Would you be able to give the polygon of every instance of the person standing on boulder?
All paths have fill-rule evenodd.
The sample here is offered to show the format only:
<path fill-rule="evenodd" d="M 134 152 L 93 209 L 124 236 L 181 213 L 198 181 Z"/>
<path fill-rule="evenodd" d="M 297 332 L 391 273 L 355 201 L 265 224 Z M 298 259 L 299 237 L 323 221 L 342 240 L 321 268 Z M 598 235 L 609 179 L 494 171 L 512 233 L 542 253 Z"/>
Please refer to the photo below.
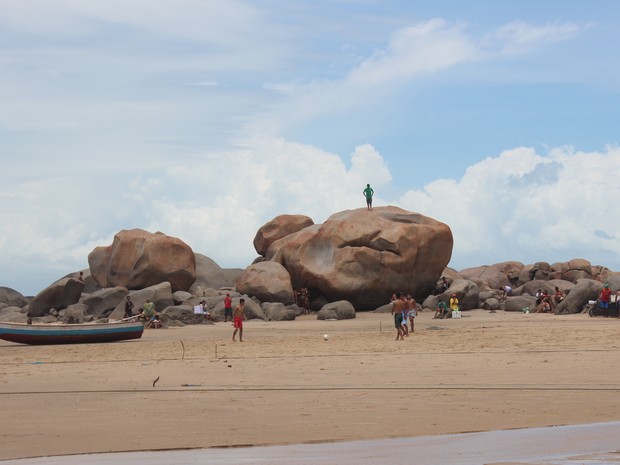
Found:
<path fill-rule="evenodd" d="M 238 331 L 239 333 L 239 341 L 243 342 L 242 336 L 243 330 L 243 320 L 247 318 L 245 318 L 244 309 L 245 299 L 241 298 L 239 304 L 235 308 L 233 314 L 234 330 L 232 338 L 233 341 L 236 341 L 235 337 Z"/>
<path fill-rule="evenodd" d="M 370 184 L 367 184 L 366 188 L 363 190 L 363 194 L 366 198 L 367 208 L 368 210 L 372 210 L 372 199 L 374 194 L 374 190 L 370 187 Z"/>

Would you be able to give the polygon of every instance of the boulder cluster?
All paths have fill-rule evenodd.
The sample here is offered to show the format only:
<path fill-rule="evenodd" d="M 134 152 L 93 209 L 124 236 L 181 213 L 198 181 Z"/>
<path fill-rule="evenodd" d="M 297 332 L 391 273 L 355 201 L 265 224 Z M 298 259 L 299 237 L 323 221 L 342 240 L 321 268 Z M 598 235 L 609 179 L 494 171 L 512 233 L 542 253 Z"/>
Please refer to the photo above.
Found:
<path fill-rule="evenodd" d="M 556 287 L 567 294 L 565 299 L 555 307 L 554 312 L 558 314 L 569 314 L 580 313 L 588 309 L 588 303 L 597 299 L 606 283 L 615 291 L 620 290 L 620 274 L 605 267 L 592 265 L 588 260 L 576 258 L 565 262 L 552 263 L 540 262 L 526 265 L 515 261 L 503 262 L 492 265 L 469 268 L 458 271 L 447 268 L 444 273 L 449 286 L 427 297 L 422 304 L 422 308 L 435 309 L 440 300 L 447 302 L 452 294 L 456 294 L 459 299 L 461 310 L 468 310 L 478 308 L 490 310 L 523 311 L 533 311 L 536 307 L 536 292 L 540 289 L 552 296 Z M 508 296 L 503 296 L 505 285 L 512 289 Z"/>
<path fill-rule="evenodd" d="M 342 211 L 331 216 L 322 224 L 314 224 L 310 218 L 300 215 L 281 215 L 261 227 L 253 243 L 260 257 L 247 268 L 237 282 L 236 290 L 287 304 L 294 301 L 294 290 L 305 288 L 309 290 L 312 309 L 317 310 L 319 303 L 347 300 L 358 310 L 373 310 L 388 300 L 395 289 L 403 289 L 419 298 L 432 292 L 438 279 L 451 258 L 453 243 L 452 233 L 448 226 L 431 218 L 388 205 L 371 210 L 361 209 Z"/>
<path fill-rule="evenodd" d="M 605 282 L 615 290 L 620 289 L 620 274 L 582 259 L 552 264 L 543 262 L 527 265 L 517 262 L 506 262 L 456 271 L 447 267 L 452 251 L 452 233 L 447 225 L 419 214 L 388 206 L 338 212 L 319 225 L 304 215 L 280 215 L 262 226 L 256 234 L 254 245 L 259 257 L 245 269 L 223 269 L 211 259 L 195 252 L 180 239 L 158 232 L 153 234 L 139 229 L 119 231 L 110 246 L 95 248 L 88 256 L 89 268 L 63 277 L 32 297 L 26 297 L 11 288 L 0 287 L 0 321 L 25 322 L 30 318 L 38 323 L 104 321 L 121 319 L 124 314 L 124 302 L 129 295 L 137 310 L 148 300 L 152 301 L 166 326 L 205 323 L 224 319 L 224 294 L 230 293 L 235 306 L 242 297 L 246 300 L 246 317 L 267 320 L 291 320 L 309 310 L 317 311 L 317 319 L 354 319 L 356 311 L 373 310 L 379 312 L 390 311 L 389 300 L 395 290 L 410 293 L 420 302 L 419 307 L 434 310 L 441 299 L 447 301 L 452 294 L 457 294 L 462 310 L 477 309 L 520 311 L 534 308 L 536 291 L 541 288 L 552 294 L 556 286 L 569 294 L 555 309 L 555 313 L 576 313 L 582 311 L 588 302 L 597 298 Z M 302 287 L 309 295 L 309 309 L 302 309 L 295 296 Z M 203 300 L 208 304 L 211 321 L 193 311 Z M 500 289 L 508 284 L 513 290 L 507 298 L 500 298 Z M 438 289 L 438 282 L 444 282 L 448 285 Z"/>

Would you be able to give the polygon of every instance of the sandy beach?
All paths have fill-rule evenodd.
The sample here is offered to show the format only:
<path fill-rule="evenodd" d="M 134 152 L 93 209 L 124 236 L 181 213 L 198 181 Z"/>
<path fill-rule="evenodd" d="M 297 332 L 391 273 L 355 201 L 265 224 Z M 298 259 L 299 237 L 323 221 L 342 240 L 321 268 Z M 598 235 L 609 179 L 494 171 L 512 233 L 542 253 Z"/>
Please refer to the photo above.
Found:
<path fill-rule="evenodd" d="M 230 322 L 147 331 L 141 340 L 106 344 L 54 346 L 26 346 L 0 341 L 0 406 L 4 417 L 0 429 L 0 459 L 99 452 L 277 445 L 411 437 L 561 425 L 620 421 L 620 319 L 590 318 L 586 315 L 556 316 L 474 310 L 455 320 L 433 320 L 430 312 L 421 313 L 416 320 L 416 332 L 404 341 L 396 341 L 390 314 L 359 313 L 354 321 L 317 321 L 315 316 L 303 316 L 292 322 L 248 321 L 245 325 L 245 343 L 233 342 Z"/>

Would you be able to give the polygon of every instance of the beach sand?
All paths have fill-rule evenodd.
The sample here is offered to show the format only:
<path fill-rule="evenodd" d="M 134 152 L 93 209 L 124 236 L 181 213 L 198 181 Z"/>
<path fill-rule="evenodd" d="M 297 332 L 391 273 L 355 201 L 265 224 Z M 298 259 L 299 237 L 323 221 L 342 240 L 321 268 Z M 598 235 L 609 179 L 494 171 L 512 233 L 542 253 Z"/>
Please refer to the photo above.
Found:
<path fill-rule="evenodd" d="M 145 331 L 142 340 L 105 344 L 54 346 L 26 346 L 0 341 L 0 407 L 3 415 L 0 427 L 0 459 L 99 452 L 294 444 L 439 435 L 561 425 L 620 421 L 620 319 L 589 318 L 585 315 L 558 316 L 473 310 L 456 320 L 433 320 L 431 311 L 416 317 L 416 334 L 397 342 L 390 314 L 358 313 L 356 320 L 318 322 L 315 316 L 303 316 L 292 322 L 246 321 L 244 343 L 231 341 L 231 323 Z"/>

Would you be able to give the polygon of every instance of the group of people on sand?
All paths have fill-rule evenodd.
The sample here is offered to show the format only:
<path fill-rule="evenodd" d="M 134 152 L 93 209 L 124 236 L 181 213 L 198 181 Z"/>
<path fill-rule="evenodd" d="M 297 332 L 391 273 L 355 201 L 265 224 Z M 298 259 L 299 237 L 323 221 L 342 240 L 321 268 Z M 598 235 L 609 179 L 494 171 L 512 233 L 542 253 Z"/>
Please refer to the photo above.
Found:
<path fill-rule="evenodd" d="M 125 309 L 124 320 L 140 320 L 145 322 L 145 329 L 151 328 L 156 329 L 161 328 L 163 325 L 155 308 L 155 304 L 148 299 L 147 298 L 137 315 L 133 314 L 134 305 L 129 295 L 127 295 L 125 303 Z"/>
<path fill-rule="evenodd" d="M 124 321 L 140 320 L 145 323 L 145 329 L 153 328 L 154 329 L 162 328 L 163 324 L 156 310 L 154 303 L 147 299 L 141 308 L 138 314 L 134 315 L 133 311 L 134 305 L 129 294 L 126 298 L 124 309 Z M 239 304 L 232 310 L 232 299 L 229 292 L 224 298 L 225 322 L 227 322 L 229 317 L 233 323 L 234 329 L 232 338 L 235 342 L 237 333 L 239 333 L 239 341 L 243 342 L 242 336 L 243 334 L 243 322 L 246 318 L 244 312 L 245 299 L 241 298 Z M 205 318 L 211 320 L 211 316 L 208 310 L 207 302 L 204 300 L 198 305 L 202 307 Z"/>
<path fill-rule="evenodd" d="M 433 318 L 436 319 L 441 319 L 446 318 L 453 312 L 460 311 L 460 307 L 458 298 L 456 293 L 453 293 L 449 300 L 449 306 L 445 301 L 441 300 L 439 301 Z"/>
<path fill-rule="evenodd" d="M 411 333 L 415 332 L 414 322 L 417 315 L 417 304 L 414 298 L 408 293 L 406 297 L 401 291 L 393 294 L 391 299 L 392 307 L 391 313 L 394 317 L 394 322 L 397 333 L 396 340 L 404 340 L 404 337 L 408 337 Z M 410 331 L 408 326 L 408 325 L 410 325 Z"/>
<path fill-rule="evenodd" d="M 554 312 L 556 307 L 560 303 L 564 300 L 566 296 L 566 292 L 562 290 L 557 286 L 555 286 L 554 293 L 550 295 L 547 290 L 538 289 L 535 295 L 536 299 L 535 303 L 536 307 L 535 313 L 549 313 Z"/>

